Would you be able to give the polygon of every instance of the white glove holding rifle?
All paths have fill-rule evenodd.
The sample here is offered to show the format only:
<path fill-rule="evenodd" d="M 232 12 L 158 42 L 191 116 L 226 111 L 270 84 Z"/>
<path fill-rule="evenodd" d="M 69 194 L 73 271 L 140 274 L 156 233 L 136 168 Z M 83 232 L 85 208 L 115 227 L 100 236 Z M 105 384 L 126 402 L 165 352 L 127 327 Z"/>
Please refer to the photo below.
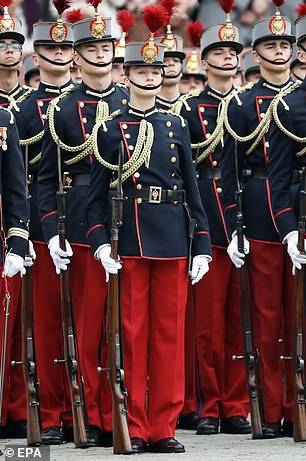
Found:
<path fill-rule="evenodd" d="M 70 259 L 69 259 L 73 254 L 72 248 L 67 240 L 65 240 L 66 247 L 66 251 L 62 250 L 60 246 L 59 240 L 59 236 L 55 235 L 50 239 L 48 243 L 48 247 L 50 252 L 50 255 L 52 259 L 56 269 L 56 274 L 60 274 L 61 270 L 67 270 L 68 264 L 70 264 Z"/>
<path fill-rule="evenodd" d="M 306 264 L 306 255 L 302 254 L 298 249 L 298 232 L 297 230 L 289 233 L 284 237 L 283 242 L 283 243 L 287 243 L 287 251 L 290 257 L 293 264 L 292 272 L 294 276 L 295 275 L 295 271 L 296 269 L 301 270 L 303 264 Z M 304 249 L 306 249 L 305 243 L 305 239 L 304 242 Z"/>
<path fill-rule="evenodd" d="M 104 244 L 99 247 L 98 248 L 95 253 L 95 258 L 101 262 L 105 270 L 106 274 L 106 282 L 110 281 L 109 280 L 109 274 L 117 274 L 120 269 L 122 268 L 122 264 L 120 261 L 116 260 L 111 257 L 111 248 L 110 244 Z"/>
<path fill-rule="evenodd" d="M 244 253 L 241 253 L 238 249 L 238 239 L 236 231 L 233 234 L 232 239 L 230 243 L 227 248 L 227 252 L 229 256 L 236 268 L 240 268 L 244 265 L 245 261 L 245 255 L 250 253 L 249 252 L 250 246 L 249 241 L 245 238 L 247 237 L 243 236 L 244 249 Z"/>

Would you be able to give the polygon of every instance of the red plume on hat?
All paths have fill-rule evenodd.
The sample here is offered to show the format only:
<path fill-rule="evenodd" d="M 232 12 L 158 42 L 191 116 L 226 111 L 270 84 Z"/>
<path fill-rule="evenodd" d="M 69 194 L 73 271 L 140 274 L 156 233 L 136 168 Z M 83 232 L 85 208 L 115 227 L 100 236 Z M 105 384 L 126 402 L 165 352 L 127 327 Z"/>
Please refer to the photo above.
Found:
<path fill-rule="evenodd" d="M 102 2 L 102 0 L 86 0 L 88 4 L 94 7 L 95 11 L 95 15 L 97 18 L 98 14 L 98 8 L 99 6 Z"/>
<path fill-rule="evenodd" d="M 67 10 L 70 6 L 70 0 L 53 0 L 53 3 L 57 11 L 59 16 L 61 16 L 65 10 Z"/>
<path fill-rule="evenodd" d="M 143 47 L 142 52 L 142 56 L 145 62 L 149 64 L 154 63 L 157 57 L 158 53 L 158 48 L 154 41 L 154 34 L 166 24 L 168 19 L 168 15 L 166 10 L 162 6 L 156 5 L 148 5 L 144 10 L 142 17 L 144 21 L 149 29 L 151 33 L 148 43 Z"/>
<path fill-rule="evenodd" d="M 84 19 L 84 17 L 81 11 L 81 9 L 72 9 L 74 10 L 67 11 L 65 14 L 65 20 L 69 23 L 74 23 Z"/>
<path fill-rule="evenodd" d="M 13 31 L 15 28 L 15 24 L 14 20 L 10 15 L 8 11 L 8 7 L 13 3 L 13 0 L 0 0 L 0 4 L 4 9 L 3 14 L 0 18 L 0 31 L 3 32 Z"/>
<path fill-rule="evenodd" d="M 285 3 L 285 0 L 273 0 L 273 2 L 276 6 L 277 7 L 279 8 L 281 6 Z"/>
<path fill-rule="evenodd" d="M 189 22 L 186 29 L 186 33 L 190 41 L 194 47 L 196 47 L 200 46 L 200 38 L 204 30 L 204 28 L 201 22 L 200 21 L 196 21 L 192 22 L 193 21 Z"/>
<path fill-rule="evenodd" d="M 299 4 L 296 10 L 296 12 L 298 16 L 299 17 L 306 16 L 306 4 Z"/>
<path fill-rule="evenodd" d="M 175 0 L 159 0 L 159 5 L 164 8 L 167 13 L 168 17 L 167 24 L 168 26 L 170 23 L 171 18 L 174 13 L 174 11 L 177 6 L 177 1 Z"/>
<path fill-rule="evenodd" d="M 224 11 L 226 14 L 230 14 L 230 12 L 231 12 L 235 2 L 235 0 L 220 0 L 219 3 L 221 7 Z"/>
<path fill-rule="evenodd" d="M 117 20 L 122 29 L 123 33 L 125 33 L 125 35 L 127 35 L 129 30 L 135 25 L 135 20 L 136 16 L 135 14 L 131 14 L 129 11 L 125 10 L 119 10 L 117 14 Z"/>

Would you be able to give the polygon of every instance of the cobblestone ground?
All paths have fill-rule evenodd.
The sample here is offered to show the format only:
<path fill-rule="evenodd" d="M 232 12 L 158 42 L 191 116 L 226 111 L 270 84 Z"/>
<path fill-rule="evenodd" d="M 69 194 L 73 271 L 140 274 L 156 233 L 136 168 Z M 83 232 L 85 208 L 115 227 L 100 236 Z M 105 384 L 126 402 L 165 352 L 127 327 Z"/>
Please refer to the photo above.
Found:
<path fill-rule="evenodd" d="M 162 461 L 188 461 L 198 460 L 211 461 L 235 461 L 239 460 L 244 461 L 252 460 L 257 461 L 287 461 L 306 460 L 306 443 L 294 443 L 292 439 L 288 438 L 281 438 L 273 440 L 252 440 L 250 436 L 230 435 L 200 436 L 191 431 L 178 430 L 176 434 L 176 438 L 185 445 L 186 453 L 182 454 L 151 454 L 133 455 L 132 457 L 140 461 L 160 459 Z M 80 460 L 89 461 L 98 460 L 96 461 L 111 460 L 118 461 L 131 459 L 131 457 L 116 455 L 112 455 L 112 448 L 93 448 L 84 450 L 76 449 L 72 443 L 59 446 L 51 446 L 50 461 L 76 461 Z M 13 448 L 17 445 L 22 445 L 26 441 L 21 440 L 0 440 L 0 448 L 3 452 L 5 445 Z M 47 457 L 28 457 L 28 459 L 42 459 L 42 461 L 48 461 Z M 21 452 L 24 456 L 18 458 L 14 457 L 10 460 L 21 459 L 26 459 L 25 453 Z M 0 461 L 5 458 L 0 456 Z M 6 455 L 5 460 L 10 459 Z"/>

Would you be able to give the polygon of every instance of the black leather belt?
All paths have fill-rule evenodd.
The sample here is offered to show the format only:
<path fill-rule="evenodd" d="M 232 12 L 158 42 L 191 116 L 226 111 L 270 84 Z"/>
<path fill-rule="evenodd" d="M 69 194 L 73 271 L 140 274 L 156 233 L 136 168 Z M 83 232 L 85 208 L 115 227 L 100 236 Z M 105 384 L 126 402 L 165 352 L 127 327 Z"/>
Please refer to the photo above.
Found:
<path fill-rule="evenodd" d="M 197 175 L 198 175 L 198 179 L 221 179 L 221 169 L 219 168 L 201 168 L 200 170 L 199 168 Z"/>
<path fill-rule="evenodd" d="M 260 179 L 266 179 L 268 178 L 267 169 L 265 168 L 261 168 L 257 167 L 259 168 L 247 169 L 242 170 L 242 180 L 247 180 L 251 178 Z"/>
<path fill-rule="evenodd" d="M 181 203 L 185 202 L 185 190 L 175 190 L 163 189 L 158 186 L 151 186 L 139 190 L 134 187 L 124 187 L 123 194 L 129 199 L 135 199 L 140 198 L 143 200 L 153 204 L 166 203 Z"/>
<path fill-rule="evenodd" d="M 90 180 L 91 176 L 90 174 L 80 174 L 72 177 L 71 187 L 72 186 L 87 186 L 90 184 Z"/>

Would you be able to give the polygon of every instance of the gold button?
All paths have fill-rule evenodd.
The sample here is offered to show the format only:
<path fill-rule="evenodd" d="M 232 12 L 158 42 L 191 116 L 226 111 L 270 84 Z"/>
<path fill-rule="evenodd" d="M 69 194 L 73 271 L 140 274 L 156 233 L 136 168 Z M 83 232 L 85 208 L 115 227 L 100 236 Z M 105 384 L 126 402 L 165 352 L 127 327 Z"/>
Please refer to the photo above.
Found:
<path fill-rule="evenodd" d="M 142 185 L 141 184 L 137 184 L 136 187 L 139 191 L 140 190 L 142 189 Z"/>
<path fill-rule="evenodd" d="M 269 142 L 267 141 L 266 140 L 265 145 L 268 149 L 269 147 Z"/>
<path fill-rule="evenodd" d="M 87 118 L 85 117 L 83 117 L 82 120 L 83 123 L 87 123 Z"/>
<path fill-rule="evenodd" d="M 38 101 L 38 104 L 41 108 L 43 105 L 43 101 Z"/>
<path fill-rule="evenodd" d="M 174 157 L 171 157 L 171 162 L 174 163 L 176 162 L 176 157 L 172 156 Z"/>
<path fill-rule="evenodd" d="M 214 177 L 214 181 L 216 182 L 219 181 L 220 178 L 218 177 Z"/>
<path fill-rule="evenodd" d="M 85 137 L 87 140 L 90 136 L 90 134 L 88 133 L 87 134 L 86 132 Z"/>
<path fill-rule="evenodd" d="M 264 101 L 260 98 L 259 100 L 258 98 L 258 104 L 262 104 L 263 102 Z"/>
<path fill-rule="evenodd" d="M 129 139 L 130 138 L 130 134 L 128 133 L 126 133 L 125 136 L 126 139 Z"/>
<path fill-rule="evenodd" d="M 172 173 L 171 176 L 172 178 L 175 177 L 176 173 Z"/>
<path fill-rule="evenodd" d="M 171 121 L 167 121 L 166 124 L 167 127 L 171 127 L 172 124 Z"/>
<path fill-rule="evenodd" d="M 205 109 L 204 107 L 200 107 L 199 111 L 200 109 L 200 113 L 201 111 L 202 113 L 206 110 Z"/>
<path fill-rule="evenodd" d="M 174 134 L 171 130 L 168 135 L 170 139 L 171 138 L 175 135 Z"/>
<path fill-rule="evenodd" d="M 170 149 L 173 149 L 171 150 L 175 149 L 175 144 L 173 143 L 170 144 Z"/>
<path fill-rule="evenodd" d="M 211 135 L 211 133 L 206 133 L 206 138 L 209 138 Z"/>
<path fill-rule="evenodd" d="M 218 162 L 214 160 L 212 163 L 212 166 L 215 167 L 218 165 Z"/>
<path fill-rule="evenodd" d="M 196 164 L 196 160 L 194 160 L 191 162 L 195 165 Z"/>
<path fill-rule="evenodd" d="M 141 198 L 137 198 L 137 200 L 136 200 L 138 204 L 141 204 L 142 203 L 142 199 Z"/>
<path fill-rule="evenodd" d="M 122 101 L 122 105 L 126 105 L 127 103 L 127 99 L 123 99 Z"/>
<path fill-rule="evenodd" d="M 222 189 L 223 188 L 219 187 L 216 189 L 218 194 L 222 193 Z"/>
<path fill-rule="evenodd" d="M 132 145 L 130 145 L 128 146 L 129 150 L 133 150 L 134 148 L 134 146 Z"/>
<path fill-rule="evenodd" d="M 203 122 L 206 127 L 208 125 L 208 121 L 205 119 Z"/>
<path fill-rule="evenodd" d="M 47 115 L 46 114 L 42 114 L 42 119 L 45 119 L 43 120 L 47 119 Z"/>
<path fill-rule="evenodd" d="M 81 108 L 84 108 L 84 104 L 85 106 L 84 102 L 80 102 L 80 104 L 79 104 Z"/>
<path fill-rule="evenodd" d="M 265 114 L 264 112 L 262 113 L 260 113 L 260 118 L 264 118 Z"/>
<path fill-rule="evenodd" d="M 139 172 L 135 172 L 134 176 L 136 177 L 134 178 L 139 178 L 140 177 L 140 173 Z"/>
<path fill-rule="evenodd" d="M 174 185 L 173 188 L 173 190 L 177 190 L 177 185 Z"/>
<path fill-rule="evenodd" d="M 127 124 L 123 123 L 125 124 L 122 124 L 122 128 L 125 129 L 127 129 L 128 125 L 127 127 Z"/>

